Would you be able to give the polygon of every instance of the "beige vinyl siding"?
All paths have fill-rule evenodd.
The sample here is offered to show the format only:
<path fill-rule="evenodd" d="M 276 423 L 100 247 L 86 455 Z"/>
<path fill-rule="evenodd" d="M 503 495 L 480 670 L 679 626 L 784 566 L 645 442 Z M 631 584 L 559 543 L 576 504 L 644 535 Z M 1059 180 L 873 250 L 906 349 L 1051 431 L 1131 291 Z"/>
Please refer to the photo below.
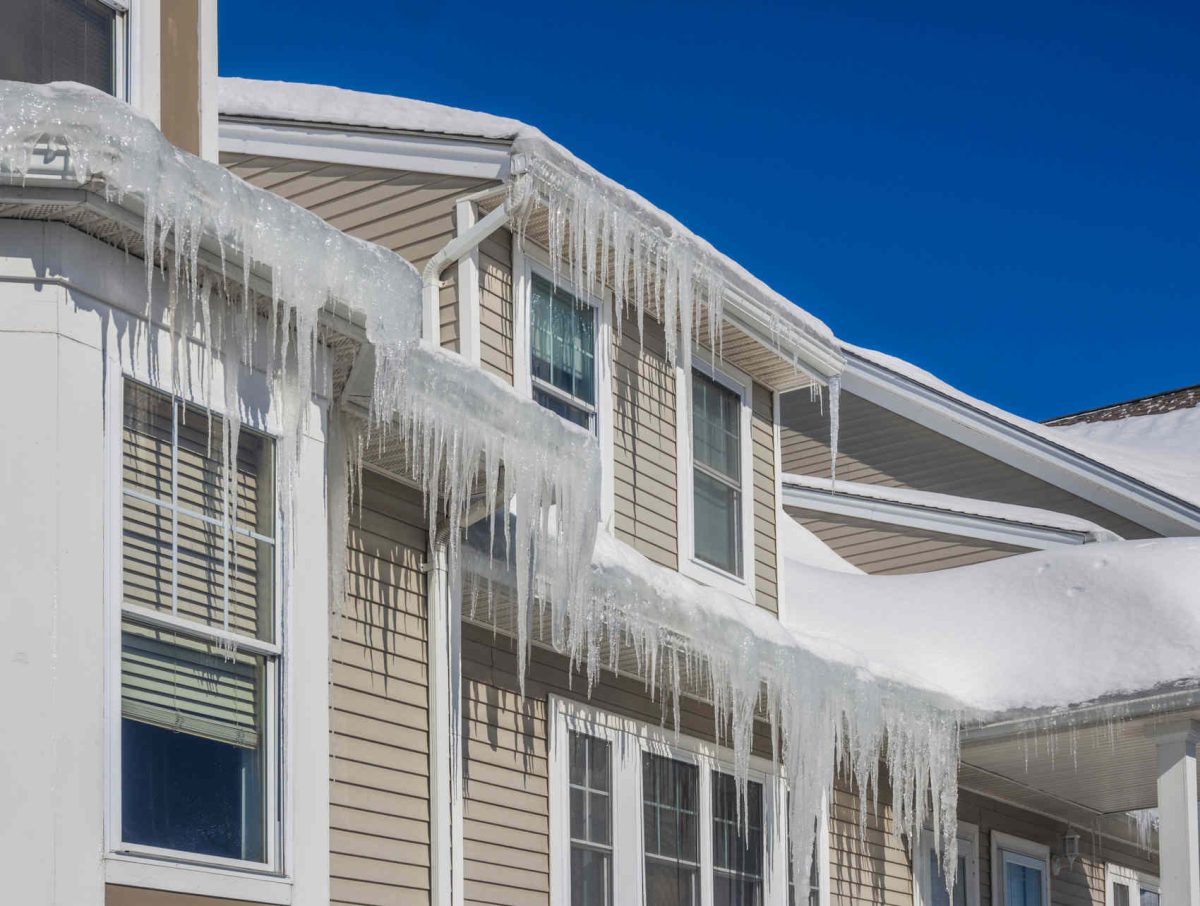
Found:
<path fill-rule="evenodd" d="M 675 374 L 665 357 L 665 337 L 661 325 L 647 319 L 644 338 L 639 342 L 635 327 L 614 338 L 613 368 L 614 526 L 616 536 L 640 551 L 651 560 L 670 569 L 678 569 L 678 551 Z M 634 327 L 627 317 L 626 328 Z"/>
<path fill-rule="evenodd" d="M 847 481 L 930 491 L 1046 509 L 1089 519 L 1127 538 L 1151 537 L 1151 531 L 1103 508 L 854 395 L 842 393 L 839 441 L 838 478 Z M 781 456 L 784 472 L 824 477 L 830 474 L 829 422 L 827 412 L 804 391 L 783 395 L 781 403 Z"/>
<path fill-rule="evenodd" d="M 778 610 L 778 589 L 776 547 L 776 486 L 774 420 L 774 405 L 772 391 L 756 383 L 752 385 L 751 427 L 753 482 L 754 546 L 756 604 L 775 614 Z"/>
<path fill-rule="evenodd" d="M 427 903 L 429 887 L 428 733 L 426 659 L 426 578 L 419 568 L 425 557 L 427 534 L 419 492 L 366 471 L 361 508 L 353 511 L 348 556 L 350 591 L 345 614 L 334 622 L 331 649 L 330 865 L 332 902 L 352 904 Z"/>
<path fill-rule="evenodd" d="M 525 699 L 521 699 L 516 675 L 517 657 L 509 639 L 477 626 L 464 625 L 462 653 L 464 727 L 463 759 L 464 773 L 465 902 L 469 904 L 504 904 L 508 906 L 546 906 L 549 901 L 549 807 L 547 729 L 547 704 L 550 693 L 591 703 L 595 707 L 657 725 L 663 722 L 663 703 L 649 699 L 640 681 L 604 673 L 588 699 L 585 677 L 569 674 L 566 659 L 539 647 L 532 648 L 525 684 Z M 695 700 L 681 700 L 681 730 L 687 735 L 711 741 L 713 728 L 712 710 Z M 760 724 L 754 745 L 757 754 L 770 757 L 769 730 Z"/>
<path fill-rule="evenodd" d="M 869 574 L 899 574 L 924 572 L 984 562 L 1026 552 L 1026 548 L 978 539 L 968 538 L 859 519 L 788 508 L 788 513 L 844 558 Z"/>
<path fill-rule="evenodd" d="M 848 906 L 861 904 L 873 906 L 911 906 L 913 899 L 911 866 L 902 840 L 893 834 L 889 789 L 881 790 L 878 796 L 866 799 L 866 827 L 860 826 L 860 804 L 858 795 L 840 780 L 835 787 L 830 805 L 829 828 L 830 852 L 830 899 L 833 906 Z"/>
<path fill-rule="evenodd" d="M 200 0 L 176 0 L 161 7 L 160 20 L 160 95 L 161 127 L 163 135 L 180 148 L 192 154 L 200 154 L 200 139 L 202 127 L 200 119 Z"/>
<path fill-rule="evenodd" d="M 513 311 L 512 234 L 505 229 L 494 233 L 482 242 L 479 249 L 480 341 L 480 357 L 482 367 L 511 384 L 514 380 Z"/>
<path fill-rule="evenodd" d="M 1158 874 L 1157 857 L 1148 857 L 1136 847 L 1083 831 L 1082 855 L 1069 869 L 1064 860 L 1057 873 L 1052 867 L 1050 879 L 1050 906 L 1103 906 L 1106 899 L 1105 863 L 1110 861 L 1153 874 Z M 1046 845 L 1050 848 L 1052 861 L 1055 852 L 1061 852 L 1063 835 L 1068 832 L 1068 825 L 1043 816 L 1028 812 L 1003 802 L 982 797 L 967 791 L 960 791 L 959 819 L 977 825 L 979 829 L 979 871 L 982 906 L 990 906 L 992 891 L 991 862 L 991 831 L 997 831 Z"/>
<path fill-rule="evenodd" d="M 455 235 L 454 209 L 457 198 L 496 185 L 495 181 L 379 168 L 225 153 L 220 161 L 237 175 L 259 187 L 269 189 L 310 210 L 351 235 L 377 243 L 397 252 L 419 269 Z M 457 269 L 451 266 L 442 274 L 444 285 L 440 294 L 440 323 L 442 344 L 458 351 L 459 336 L 456 289 Z"/>
<path fill-rule="evenodd" d="M 105 888 L 105 906 L 264 906 L 256 902 L 242 899 L 231 899 L 179 893 L 152 889 L 109 884 Z"/>

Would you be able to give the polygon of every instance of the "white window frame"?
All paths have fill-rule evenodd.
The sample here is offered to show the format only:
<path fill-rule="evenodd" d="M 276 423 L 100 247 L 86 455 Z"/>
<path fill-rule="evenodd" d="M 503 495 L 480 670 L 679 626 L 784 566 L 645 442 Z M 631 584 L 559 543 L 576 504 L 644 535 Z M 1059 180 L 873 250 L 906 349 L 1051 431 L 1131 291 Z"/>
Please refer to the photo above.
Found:
<path fill-rule="evenodd" d="M 671 729 L 616 715 L 582 703 L 550 694 L 548 702 L 548 742 L 550 793 L 550 872 L 551 906 L 570 906 L 569 735 L 575 731 L 608 741 L 611 747 L 613 904 L 644 904 L 644 850 L 642 816 L 642 753 L 649 752 L 699 767 L 699 800 L 700 906 L 711 906 L 713 898 L 712 771 L 735 774 L 732 751 L 676 733 Z M 762 785 L 764 840 L 763 906 L 788 906 L 788 846 L 779 844 L 786 837 L 785 788 L 780 769 L 768 760 L 751 755 L 749 779 Z M 817 834 L 817 856 L 822 905 L 828 902 L 829 841 L 827 832 Z"/>
<path fill-rule="evenodd" d="M 1005 875 L 1005 865 L 1010 862 L 1038 869 L 1042 872 L 1042 906 L 1050 906 L 1050 861 L 1049 846 L 994 830 L 990 834 L 991 871 L 992 879 L 992 906 L 1006 906 Z"/>
<path fill-rule="evenodd" d="M 697 558 L 695 554 L 693 427 L 692 410 L 692 376 L 680 364 L 675 368 L 676 383 L 677 497 L 679 566 L 681 573 L 704 585 L 718 588 L 750 603 L 755 603 L 754 504 L 752 422 L 752 379 L 744 372 L 723 361 L 718 368 L 710 359 L 710 353 L 694 345 L 691 367 L 735 393 L 740 398 L 741 535 L 743 575 L 737 576 Z"/>
<path fill-rule="evenodd" d="M 163 386 L 143 357 L 126 367 L 111 357 L 105 371 L 106 561 L 106 793 L 105 848 L 107 881 L 273 903 L 290 903 L 292 886 L 285 872 L 285 857 L 291 837 L 288 775 L 289 731 L 282 719 L 284 702 L 291 680 L 285 642 L 283 527 L 280 515 L 278 481 L 273 497 L 275 504 L 273 643 L 233 634 L 160 611 L 123 603 L 123 468 L 124 388 L 128 380 L 222 418 L 226 415 L 221 401 L 204 397 L 200 382 L 190 380 L 193 390 L 175 393 Z M 267 658 L 264 671 L 266 767 L 264 779 L 267 859 L 261 862 L 225 858 L 124 842 L 122 838 L 122 780 L 121 687 L 122 619 L 127 616 L 143 624 L 170 630 L 183 630 L 194 637 L 218 641 L 234 639 L 240 650 Z M 271 439 L 276 457 L 281 443 L 281 427 L 273 422 L 245 426 Z M 218 378 L 213 396 L 220 397 L 223 391 Z M 169 366 L 158 371 L 169 375 Z"/>
<path fill-rule="evenodd" d="M 614 506 L 613 365 L 612 293 L 606 288 L 601 296 L 589 291 L 581 291 L 561 272 L 555 282 L 549 258 L 541 248 L 530 244 L 519 250 L 514 243 L 513 256 L 514 294 L 514 315 L 513 372 L 514 386 L 520 394 L 532 399 L 534 384 L 531 365 L 532 280 L 535 274 L 594 309 L 596 318 L 595 337 L 595 380 L 596 388 L 595 417 L 596 421 L 595 432 L 601 452 L 601 522 L 611 532 Z"/>
<path fill-rule="evenodd" d="M 1143 889 L 1151 890 L 1161 894 L 1160 878 L 1157 876 L 1115 863 L 1106 863 L 1105 871 L 1106 879 L 1106 906 L 1116 906 L 1114 886 L 1119 883 L 1130 887 L 1130 895 L 1129 906 L 1140 906 L 1140 894 Z"/>
<path fill-rule="evenodd" d="M 966 859 L 966 878 L 957 878 L 956 883 L 965 884 L 966 906 L 980 906 L 979 849 L 979 828 L 975 824 L 959 821 L 957 827 L 958 853 Z M 928 906 L 933 902 L 931 886 L 933 882 L 929 868 L 930 858 L 938 842 L 931 827 L 925 826 L 919 837 L 917 856 L 913 865 L 914 906 Z"/>

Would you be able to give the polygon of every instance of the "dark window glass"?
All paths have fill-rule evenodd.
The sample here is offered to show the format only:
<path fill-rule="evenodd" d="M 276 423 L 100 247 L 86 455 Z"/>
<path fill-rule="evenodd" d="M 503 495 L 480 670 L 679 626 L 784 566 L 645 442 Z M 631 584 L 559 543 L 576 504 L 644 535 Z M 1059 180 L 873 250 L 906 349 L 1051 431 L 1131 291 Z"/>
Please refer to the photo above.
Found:
<path fill-rule="evenodd" d="M 715 772 L 712 776 L 714 906 L 761 906 L 762 901 L 764 848 L 762 790 L 761 784 L 751 781 L 747 783 L 743 814 L 739 814 L 736 777 Z"/>
<path fill-rule="evenodd" d="M 534 274 L 531 287 L 531 373 L 537 402 L 568 420 L 590 428 L 596 402 L 595 371 L 595 309 Z"/>
<path fill-rule="evenodd" d="M 612 906 L 612 823 L 610 745 L 607 741 L 572 732 L 569 738 L 569 775 L 571 859 L 571 906 Z"/>
<path fill-rule="evenodd" d="M 58 81 L 77 81 L 115 95 L 115 31 L 118 20 L 114 10 L 97 0 L 5 0 L 4 28 L 0 30 L 0 79 L 39 83 Z"/>
<path fill-rule="evenodd" d="M 643 752 L 643 828 L 645 851 L 646 903 L 658 906 L 696 906 L 699 902 L 699 829 L 698 824 L 699 774 L 696 766 Z"/>
<path fill-rule="evenodd" d="M 693 499 L 694 551 L 696 558 L 734 575 L 742 576 L 742 536 L 741 409 L 741 396 L 706 375 L 693 372 Z"/>

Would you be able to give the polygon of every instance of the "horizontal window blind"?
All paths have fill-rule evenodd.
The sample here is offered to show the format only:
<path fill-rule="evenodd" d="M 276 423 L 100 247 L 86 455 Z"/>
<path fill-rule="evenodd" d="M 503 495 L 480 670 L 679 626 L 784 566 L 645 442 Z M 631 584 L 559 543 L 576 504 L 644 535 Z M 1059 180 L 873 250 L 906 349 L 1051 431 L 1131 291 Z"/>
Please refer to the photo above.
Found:
<path fill-rule="evenodd" d="M 125 602 L 168 612 L 212 626 L 223 626 L 227 598 L 230 631 L 262 639 L 270 639 L 275 561 L 273 477 L 270 441 L 247 429 L 239 433 L 236 484 L 236 512 L 226 512 L 222 461 L 223 421 L 132 382 L 126 382 L 123 442 L 123 528 L 124 540 L 123 581 Z"/>
<path fill-rule="evenodd" d="M 259 748 L 262 718 L 263 659 L 253 655 L 218 650 L 216 644 L 126 621 L 122 628 L 122 714 L 124 718 L 248 749 Z"/>

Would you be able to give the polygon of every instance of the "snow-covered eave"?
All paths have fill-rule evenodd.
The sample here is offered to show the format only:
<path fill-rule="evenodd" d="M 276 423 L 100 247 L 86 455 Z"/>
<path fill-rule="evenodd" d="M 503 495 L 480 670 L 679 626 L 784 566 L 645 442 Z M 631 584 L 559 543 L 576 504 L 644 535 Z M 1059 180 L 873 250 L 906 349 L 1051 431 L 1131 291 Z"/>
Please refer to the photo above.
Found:
<path fill-rule="evenodd" d="M 319 86 L 225 78 L 221 82 L 222 148 L 229 151 L 272 150 L 281 156 L 332 158 L 315 150 L 322 145 L 342 145 L 342 155 L 351 151 L 354 140 L 411 139 L 456 143 L 437 152 L 449 157 L 462 154 L 461 165 L 477 164 L 480 154 L 493 155 L 501 147 L 507 147 L 511 162 L 489 173 L 508 184 L 537 160 L 556 171 L 580 179 L 628 212 L 648 231 L 687 247 L 698 264 L 718 271 L 724 284 L 723 319 L 767 350 L 795 365 L 795 379 L 767 382 L 780 392 L 808 384 L 810 377 L 824 384 L 842 373 L 846 363 L 838 342 L 826 325 L 763 283 L 746 269 L 634 191 L 601 174 L 534 127 L 512 119 L 420 101 Z"/>
<path fill-rule="evenodd" d="M 868 352 L 843 344 L 846 366 L 841 385 L 847 391 L 1039 477 L 1051 476 L 1061 486 L 1166 536 L 1200 534 L 1200 506 L 1024 427 L 1015 417 L 1010 420 L 969 401 L 969 397 L 952 394 L 893 369 L 869 357 Z"/>
<path fill-rule="evenodd" d="M 782 495 L 785 506 L 884 523 L 1038 549 L 1070 544 L 1120 540 L 1116 534 L 1087 520 L 1046 510 L 937 493 L 841 481 L 832 486 L 828 479 L 786 473 L 782 478 Z"/>

